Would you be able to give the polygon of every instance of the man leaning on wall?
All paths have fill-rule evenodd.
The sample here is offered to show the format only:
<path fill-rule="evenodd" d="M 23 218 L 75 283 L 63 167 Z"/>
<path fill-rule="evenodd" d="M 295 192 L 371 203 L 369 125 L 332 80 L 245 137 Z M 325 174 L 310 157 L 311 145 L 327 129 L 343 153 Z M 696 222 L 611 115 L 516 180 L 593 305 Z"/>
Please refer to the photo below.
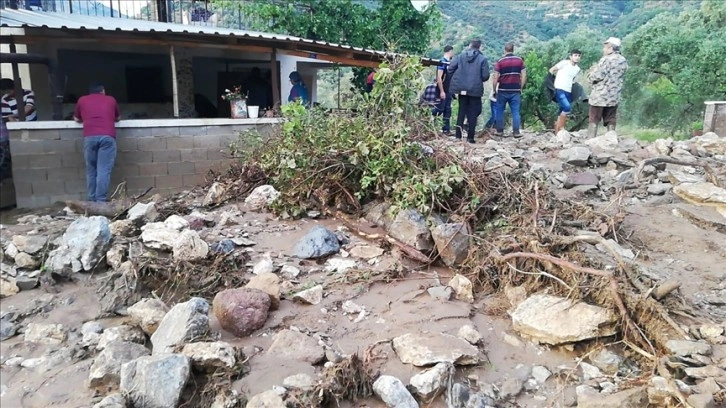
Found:
<path fill-rule="evenodd" d="M 99 202 L 107 202 L 111 175 L 116 157 L 116 132 L 115 123 L 120 120 L 120 111 L 115 98 L 106 95 L 105 88 L 102 84 L 92 84 L 89 90 L 89 94 L 80 98 L 76 105 L 74 116 L 75 121 L 83 124 L 84 148 L 84 156 L 86 171 L 88 201 Z"/>

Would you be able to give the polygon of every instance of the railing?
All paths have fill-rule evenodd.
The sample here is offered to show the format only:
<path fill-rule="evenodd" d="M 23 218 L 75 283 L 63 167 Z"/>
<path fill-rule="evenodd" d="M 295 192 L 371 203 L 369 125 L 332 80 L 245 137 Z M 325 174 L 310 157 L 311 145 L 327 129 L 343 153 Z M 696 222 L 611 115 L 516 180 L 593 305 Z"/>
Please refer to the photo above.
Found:
<path fill-rule="evenodd" d="M 0 9 L 17 9 L 39 11 L 67 13 L 90 16 L 144 20 L 196 25 L 216 26 L 228 28 L 247 29 L 252 28 L 252 19 L 245 15 L 243 4 L 247 1 L 227 2 L 228 6 L 220 7 L 208 1 L 202 0 L 0 0 Z"/>

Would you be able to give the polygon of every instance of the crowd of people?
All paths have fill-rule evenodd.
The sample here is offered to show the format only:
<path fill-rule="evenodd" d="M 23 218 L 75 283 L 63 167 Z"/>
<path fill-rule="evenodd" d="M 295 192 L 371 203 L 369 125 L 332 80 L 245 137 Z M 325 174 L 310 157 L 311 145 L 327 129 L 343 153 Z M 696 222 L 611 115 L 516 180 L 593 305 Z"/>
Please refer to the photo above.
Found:
<path fill-rule="evenodd" d="M 458 100 L 458 111 L 453 137 L 461 141 L 465 132 L 468 143 L 475 143 L 476 126 L 483 107 L 484 84 L 492 77 L 489 99 L 491 115 L 485 126 L 494 136 L 504 137 L 505 112 L 508 105 L 512 123 L 512 137 L 521 137 L 521 114 L 522 92 L 527 84 L 527 73 L 525 63 L 522 57 L 515 55 L 513 42 L 504 45 L 504 55 L 496 61 L 491 74 L 488 60 L 481 51 L 482 41 L 477 39 L 471 41 L 468 48 L 455 56 L 451 45 L 444 46 L 444 52 L 436 71 L 436 79 L 424 91 L 421 101 L 432 106 L 432 115 L 443 118 L 442 132 L 446 135 L 451 135 L 452 100 Z M 587 99 L 589 104 L 589 118 L 588 137 L 595 137 L 600 121 L 609 130 L 614 130 L 617 122 L 617 108 L 620 102 L 625 73 L 628 68 L 627 62 L 620 52 L 621 40 L 611 36 L 603 44 L 603 56 L 587 76 L 591 85 L 589 97 L 584 97 L 582 86 L 575 81 L 581 71 L 579 64 L 582 53 L 579 49 L 572 49 L 569 56 L 549 69 L 549 75 L 543 86 L 550 88 L 551 98 L 559 107 L 559 114 L 554 127 L 555 133 L 564 129 L 574 101 Z"/>

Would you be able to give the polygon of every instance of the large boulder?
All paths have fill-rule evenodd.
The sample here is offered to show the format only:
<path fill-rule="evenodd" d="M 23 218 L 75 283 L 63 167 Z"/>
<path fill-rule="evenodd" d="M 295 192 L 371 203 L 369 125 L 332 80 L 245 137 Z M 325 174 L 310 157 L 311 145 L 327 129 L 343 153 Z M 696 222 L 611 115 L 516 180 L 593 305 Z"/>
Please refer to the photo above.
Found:
<path fill-rule="evenodd" d="M 392 344 L 395 351 L 401 362 L 418 366 L 428 366 L 440 363 L 448 363 L 458 365 L 471 365 L 479 363 L 479 350 L 467 342 L 467 341 L 451 335 L 440 333 L 421 334 L 417 333 L 409 333 L 404 335 L 394 338 Z"/>
<path fill-rule="evenodd" d="M 109 248 L 111 237 L 111 232 L 109 226 L 109 221 L 106 217 L 98 216 L 80 217 L 69 226 L 63 235 L 59 247 L 51 251 L 44 265 L 49 272 L 60 273 L 69 268 L 72 272 L 89 271 L 96 267 Z"/>
<path fill-rule="evenodd" d="M 616 331 L 615 324 L 618 318 L 611 310 L 581 302 L 574 302 L 570 299 L 544 294 L 536 294 L 521 302 L 511 314 L 514 329 L 537 342 L 553 345 L 574 342 L 599 337 L 614 335 Z"/>
<path fill-rule="evenodd" d="M 442 260 L 446 265 L 451 266 L 457 265 L 461 263 L 467 258 L 469 249 L 469 238 L 467 228 L 464 224 L 456 223 L 448 223 L 439 225 L 431 229 L 431 234 L 435 243 L 439 254 Z"/>
<path fill-rule="evenodd" d="M 340 249 L 340 243 L 336 234 L 321 226 L 315 226 L 298 242 L 294 249 L 294 255 L 299 258 L 308 259 L 320 258 L 337 253 Z"/>
<path fill-rule="evenodd" d="M 143 356 L 151 354 L 147 348 L 140 344 L 128 342 L 115 342 L 105 347 L 103 351 L 96 356 L 90 369 L 88 384 L 91 388 L 102 387 L 114 388 L 119 386 L 120 382 L 120 374 L 122 365 Z"/>
<path fill-rule="evenodd" d="M 303 361 L 312 364 L 316 364 L 322 361 L 325 357 L 325 350 L 318 343 L 315 339 L 300 332 L 289 330 L 282 330 L 275 335 L 267 353 L 274 356 L 288 360 Z"/>
<path fill-rule="evenodd" d="M 228 289 L 217 293 L 213 301 L 213 312 L 223 329 L 239 337 L 246 337 L 256 330 L 262 328 L 266 322 L 271 305 L 270 295 L 258 289 L 246 288 L 239 288 L 237 289 Z"/>
<path fill-rule="evenodd" d="M 417 211 L 413 209 L 399 211 L 389 228 L 389 232 L 390 236 L 420 251 L 428 251 L 434 248 L 434 244 L 429 229 L 426 222 L 426 218 Z"/>
<path fill-rule="evenodd" d="M 207 334 L 209 329 L 209 319 L 208 315 L 209 307 L 208 303 L 203 298 L 192 298 L 189 301 L 177 304 L 166 314 L 156 330 L 151 337 L 151 341 L 153 346 L 153 354 L 169 353 L 174 352 L 185 344 L 196 340 Z"/>
<path fill-rule="evenodd" d="M 183 390 L 189 379 L 191 371 L 191 364 L 187 357 L 176 354 L 163 354 L 161 355 L 145 356 L 124 364 L 121 369 L 120 390 L 127 395 L 129 400 L 134 407 L 155 408 L 164 408 L 177 407 Z"/>

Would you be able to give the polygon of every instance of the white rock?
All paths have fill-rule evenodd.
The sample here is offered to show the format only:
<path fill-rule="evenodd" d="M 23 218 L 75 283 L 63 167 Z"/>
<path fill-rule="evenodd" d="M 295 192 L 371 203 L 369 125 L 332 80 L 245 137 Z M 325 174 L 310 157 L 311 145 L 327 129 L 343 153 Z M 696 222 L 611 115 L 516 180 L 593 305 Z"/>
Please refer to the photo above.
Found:
<path fill-rule="evenodd" d="M 205 206 L 215 205 L 221 203 L 224 199 L 226 191 L 226 188 L 224 184 L 218 182 L 214 182 L 210 187 L 203 201 L 202 205 Z"/>
<path fill-rule="evenodd" d="M 470 303 L 474 302 L 473 291 L 473 286 L 471 281 L 467 278 L 460 274 L 456 274 L 449 282 L 448 284 L 454 291 L 456 299 Z"/>
<path fill-rule="evenodd" d="M 109 345 L 118 342 L 129 342 L 141 344 L 146 343 L 146 337 L 142 331 L 137 327 L 125 325 L 118 326 L 106 329 L 101 333 L 96 349 L 99 350 L 104 350 Z"/>
<path fill-rule="evenodd" d="M 89 372 L 88 386 L 93 388 L 102 386 L 111 388 L 119 385 L 120 381 L 120 374 L 122 365 L 143 356 L 151 354 L 144 346 L 136 343 L 126 342 L 116 342 L 109 345 L 100 353 L 95 358 Z"/>
<path fill-rule="evenodd" d="M 618 136 L 615 131 L 607 131 L 604 135 L 589 139 L 584 142 L 587 145 L 593 148 L 598 148 L 604 150 L 612 150 L 617 148 L 619 144 Z"/>
<path fill-rule="evenodd" d="M 284 278 L 289 279 L 294 279 L 298 277 L 300 273 L 300 269 L 294 266 L 290 265 L 284 265 L 281 270 L 281 274 Z"/>
<path fill-rule="evenodd" d="M 703 324 L 699 329 L 701 336 L 707 339 L 712 339 L 716 338 L 720 336 L 724 333 L 724 327 L 716 325 L 708 324 Z"/>
<path fill-rule="evenodd" d="M 585 362 L 579 362 L 580 366 L 582 370 L 584 379 L 586 381 L 603 377 L 603 373 L 596 367 Z"/>
<path fill-rule="evenodd" d="M 14 243 L 10 242 L 7 246 L 4 251 L 4 254 L 10 258 L 13 259 L 17 256 L 20 251 L 17 248 Z"/>
<path fill-rule="evenodd" d="M 257 275 L 265 273 L 274 273 L 274 265 L 269 252 L 266 252 L 262 257 L 255 265 L 253 268 L 253 274 Z"/>
<path fill-rule="evenodd" d="M 459 330 L 457 334 L 458 337 L 461 338 L 474 345 L 478 344 L 482 338 L 481 334 L 478 332 L 476 328 L 470 325 L 463 325 Z"/>
<path fill-rule="evenodd" d="M 209 254 L 209 246 L 205 241 L 201 239 L 199 235 L 196 231 L 187 229 L 187 230 L 182 231 L 172 248 L 173 258 L 178 261 L 195 261 L 203 259 Z"/>
<path fill-rule="evenodd" d="M 322 361 L 325 357 L 325 351 L 321 345 L 313 338 L 297 331 L 289 330 L 282 330 L 273 336 L 273 341 L 267 351 L 268 354 L 284 360 L 300 361 L 309 363 L 314 365 Z"/>
<path fill-rule="evenodd" d="M 61 273 L 69 267 L 73 272 L 90 271 L 95 267 L 106 253 L 110 244 L 111 236 L 108 219 L 100 216 L 82 217 L 77 219 L 68 227 L 60 240 L 60 245 L 50 253 L 44 265 L 50 272 Z"/>
<path fill-rule="evenodd" d="M 189 227 L 188 221 L 184 218 L 175 214 L 168 217 L 163 223 L 167 227 L 175 230 L 180 231 Z"/>
<path fill-rule="evenodd" d="M 677 356 L 691 356 L 700 354 L 701 355 L 707 355 L 711 354 L 711 345 L 704 341 L 673 340 L 666 341 L 666 348 L 673 354 Z"/>
<path fill-rule="evenodd" d="M 344 302 L 343 303 L 341 307 L 342 309 L 345 313 L 354 314 L 364 311 L 364 308 L 361 306 L 352 301 L 348 300 Z"/>
<path fill-rule="evenodd" d="M 123 262 L 126 250 L 123 244 L 115 244 L 107 251 L 106 256 L 106 262 L 108 266 L 115 270 L 119 268 Z"/>
<path fill-rule="evenodd" d="M 17 294 L 21 289 L 17 286 L 16 279 L 8 276 L 2 276 L 0 279 L 0 297 L 8 297 Z"/>
<path fill-rule="evenodd" d="M 166 314 L 156 330 L 151 337 L 154 355 L 173 352 L 187 343 L 195 341 L 208 333 L 209 329 L 209 305 L 205 299 L 195 297 L 186 302 L 180 303 L 176 305 Z"/>
<path fill-rule="evenodd" d="M 357 267 L 357 263 L 354 259 L 331 258 L 326 263 L 325 267 L 325 271 L 329 273 L 344 273 L 348 271 Z"/>
<path fill-rule="evenodd" d="M 166 227 L 164 223 L 155 223 L 146 224 L 142 229 L 141 239 L 146 247 L 156 249 L 167 251 L 171 251 L 179 240 L 181 233 L 175 229 Z"/>
<path fill-rule="evenodd" d="M 189 357 L 195 367 L 202 369 L 215 370 L 220 368 L 225 369 L 233 369 L 236 363 L 236 350 L 231 344 L 224 342 L 219 341 L 215 342 L 199 342 L 186 344 L 182 349 L 181 354 Z"/>
<path fill-rule="evenodd" d="M 81 328 L 82 339 L 80 344 L 84 347 L 96 347 L 100 341 L 101 335 L 104 329 L 102 325 L 97 322 L 91 321 L 83 324 Z"/>
<path fill-rule="evenodd" d="M 168 306 L 162 301 L 158 299 L 147 298 L 141 300 L 127 309 L 128 314 L 132 321 L 142 329 L 147 335 L 152 335 L 156 330 L 166 314 L 169 310 Z"/>
<path fill-rule="evenodd" d="M 552 374 L 546 367 L 542 366 L 534 366 L 532 369 L 532 376 L 538 384 L 542 384 L 546 382 L 547 380 Z"/>
<path fill-rule="evenodd" d="M 390 408 L 418 408 L 419 405 L 403 384 L 398 378 L 386 375 L 382 375 L 373 383 L 373 389 L 376 395 Z"/>
<path fill-rule="evenodd" d="M 446 386 L 448 378 L 454 373 L 454 366 L 448 363 L 438 363 L 433 367 L 423 371 L 410 378 L 410 385 L 412 392 L 419 396 L 424 400 L 428 400 L 432 398 Z"/>
<path fill-rule="evenodd" d="M 317 305 L 322 301 L 323 295 L 323 285 L 317 285 L 309 289 L 296 293 L 293 297 L 293 301 L 298 301 L 309 304 L 313 305 Z"/>
<path fill-rule="evenodd" d="M 128 395 L 129 400 L 133 406 L 148 408 L 164 408 L 177 407 L 184 389 L 190 376 L 191 370 L 191 365 L 187 357 L 176 354 L 165 354 L 141 357 L 123 365 L 121 371 L 120 391 Z"/>
<path fill-rule="evenodd" d="M 98 403 L 93 406 L 93 408 L 127 408 L 127 402 L 125 397 L 120 393 L 115 393 L 105 397 Z"/>
<path fill-rule="evenodd" d="M 306 391 L 313 389 L 315 385 L 315 381 L 310 375 L 306 374 L 297 374 L 285 378 L 282 383 L 283 387 L 290 389 L 298 389 Z"/>
<path fill-rule="evenodd" d="M 571 148 L 563 150 L 559 153 L 559 158 L 563 161 L 569 164 L 577 166 L 586 166 L 591 153 L 590 149 L 586 147 L 576 146 Z"/>
<path fill-rule="evenodd" d="M 66 340 L 67 336 L 67 332 L 63 325 L 59 324 L 47 324 L 31 323 L 27 325 L 24 336 L 24 341 L 28 342 L 51 345 L 55 345 L 60 344 Z"/>
<path fill-rule="evenodd" d="M 366 260 L 378 257 L 383 255 L 384 251 L 382 248 L 374 246 L 366 245 L 362 245 L 354 247 L 350 250 L 350 255 L 353 257 L 361 258 Z"/>
<path fill-rule="evenodd" d="M 128 211 L 127 215 L 127 219 L 138 225 L 145 224 L 150 222 L 154 222 L 158 217 L 158 213 L 155 207 L 155 202 L 150 202 L 145 204 L 141 203 L 137 203 Z"/>
<path fill-rule="evenodd" d="M 286 408 L 286 405 L 281 397 L 273 390 L 269 390 L 256 395 L 249 399 L 246 405 L 246 408 Z"/>
<path fill-rule="evenodd" d="M 409 333 L 404 335 L 394 338 L 392 344 L 394 350 L 401 361 L 406 364 L 412 364 L 416 366 L 427 366 L 443 362 L 458 365 L 470 365 L 479 363 L 479 350 L 466 341 L 457 337 L 441 333 L 430 333 L 426 334 L 414 333 Z"/>
<path fill-rule="evenodd" d="M 24 252 L 19 252 L 15 257 L 15 265 L 19 268 L 24 269 L 28 269 L 32 270 L 40 266 L 40 261 L 36 259 L 32 256 Z"/>
<path fill-rule="evenodd" d="M 571 142 L 572 137 L 571 134 L 567 131 L 563 129 L 564 130 L 561 130 L 554 136 L 550 139 L 550 142 L 559 145 L 565 145 Z"/>
<path fill-rule="evenodd" d="M 271 185 L 263 185 L 254 189 L 245 200 L 245 204 L 252 210 L 260 210 L 265 208 L 272 203 L 278 198 L 280 193 Z"/>
<path fill-rule="evenodd" d="M 635 255 L 632 250 L 623 248 L 617 242 L 612 239 L 605 240 L 606 244 L 600 243 L 596 245 L 597 249 L 604 253 L 611 254 L 611 250 L 626 260 L 631 260 L 635 258 Z"/>
<path fill-rule="evenodd" d="M 32 255 L 37 253 L 43 249 L 47 245 L 48 238 L 44 236 L 34 235 L 15 235 L 12 239 L 12 244 L 16 247 L 17 251 L 26 253 Z"/>

